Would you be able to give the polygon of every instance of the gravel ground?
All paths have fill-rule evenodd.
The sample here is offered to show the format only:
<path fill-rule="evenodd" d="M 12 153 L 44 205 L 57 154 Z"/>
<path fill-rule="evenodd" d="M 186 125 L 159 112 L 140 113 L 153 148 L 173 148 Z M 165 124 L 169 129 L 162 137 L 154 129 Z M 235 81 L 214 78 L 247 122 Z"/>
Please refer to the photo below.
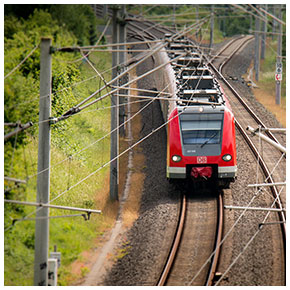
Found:
<path fill-rule="evenodd" d="M 266 286 L 275 285 L 284 285 L 284 272 L 280 269 L 284 261 L 281 255 L 283 247 L 280 243 L 280 234 L 279 225 L 264 226 L 259 232 L 259 223 L 261 223 L 266 215 L 266 212 L 256 211 L 248 211 L 241 219 L 234 229 L 233 234 L 229 236 L 229 240 L 224 245 L 222 253 L 223 262 L 219 270 L 223 273 L 228 269 L 230 263 L 243 251 L 245 251 L 226 275 L 220 285 L 262 285 Z M 225 192 L 225 204 L 232 205 L 247 205 L 253 197 L 255 191 L 247 189 L 247 185 L 251 183 L 256 183 L 256 162 L 238 131 L 237 133 L 238 179 L 231 187 L 231 191 Z M 226 74 L 237 79 L 231 83 L 247 101 L 258 116 L 262 119 L 266 126 L 273 127 L 282 127 L 272 113 L 268 112 L 263 105 L 257 102 L 251 90 L 242 77 L 246 72 L 252 60 L 254 53 L 254 47 L 252 42 L 244 49 L 242 53 L 233 59 L 227 68 Z M 273 199 L 268 189 L 257 195 L 251 206 L 265 207 L 269 207 Z M 232 211 L 226 210 L 225 232 L 227 232 L 232 225 L 241 215 L 242 211 Z M 271 213 L 268 221 L 277 221 L 277 214 Z M 246 244 L 251 240 L 256 233 L 257 235 L 247 248 Z M 281 135 L 280 139 L 282 143 L 285 142 L 285 136 Z"/>
<path fill-rule="evenodd" d="M 179 209 L 179 201 L 180 193 L 171 185 L 166 181 L 166 132 L 164 127 L 152 135 L 152 136 L 141 143 L 143 153 L 146 157 L 146 162 L 144 170 L 146 175 L 139 217 L 124 238 L 124 242 L 125 246 L 128 250 L 127 254 L 122 259 L 118 260 L 105 280 L 105 285 L 130 285 L 132 286 L 151 285 L 155 284 L 162 269 L 165 258 L 171 245 L 173 232 L 172 230 L 175 226 Z M 141 132 L 140 137 L 144 137 L 154 129 L 163 124 L 163 119 L 159 103 L 155 102 L 145 109 L 142 113 L 142 118 L 144 125 Z M 150 76 L 138 82 L 138 88 L 154 89 L 154 78 Z M 137 71 L 137 75 L 142 74 L 154 66 L 151 58 L 143 65 L 138 67 Z"/>
<path fill-rule="evenodd" d="M 127 254 L 116 262 L 106 277 L 103 285 L 154 285 L 157 279 L 172 238 L 172 230 L 175 224 L 178 213 L 180 192 L 168 183 L 165 177 L 166 159 L 166 133 L 164 127 L 141 144 L 146 160 L 145 172 L 146 176 L 139 218 L 123 238 Z M 244 249 L 246 244 L 258 230 L 258 226 L 265 216 L 265 212 L 248 211 L 241 219 L 227 239 L 222 249 L 222 263 L 218 269 L 224 274 L 237 255 L 244 250 L 243 254 L 225 276 L 219 285 L 283 285 L 283 270 L 280 274 L 279 267 L 283 260 L 280 256 L 279 230 L 277 225 L 263 227 L 248 248 Z M 247 184 L 255 181 L 256 163 L 238 132 L 237 134 L 238 169 L 239 173 L 237 181 L 232 185 L 230 190 L 224 190 L 225 204 L 247 205 L 253 196 L 253 190 L 247 190 Z M 253 46 L 249 45 L 238 58 L 233 61 L 237 64 L 227 71 L 228 75 L 237 77 L 237 81 L 233 81 L 233 85 L 241 92 L 254 109 L 258 115 L 262 116 L 265 123 L 272 127 L 281 127 L 276 118 L 257 102 L 242 77 L 250 65 L 253 54 Z M 144 136 L 163 123 L 159 103 L 153 103 L 141 114 L 145 124 L 140 135 Z M 240 215 L 241 211 L 225 210 L 225 234 Z M 257 196 L 252 206 L 269 206 L 272 199 L 266 191 Z M 150 89 L 154 88 L 154 79 L 149 77 L 137 83 L 139 87 Z M 138 75 L 153 66 L 152 59 L 150 59 L 136 71 Z M 275 214 L 270 214 L 271 220 L 275 220 Z"/>

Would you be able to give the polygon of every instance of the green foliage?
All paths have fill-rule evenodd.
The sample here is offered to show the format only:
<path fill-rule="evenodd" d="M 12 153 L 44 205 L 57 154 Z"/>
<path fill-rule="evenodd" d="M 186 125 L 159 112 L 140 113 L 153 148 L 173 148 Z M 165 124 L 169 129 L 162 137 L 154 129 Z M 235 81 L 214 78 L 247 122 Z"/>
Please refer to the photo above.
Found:
<path fill-rule="evenodd" d="M 97 38 L 96 23 L 96 19 L 94 15 L 93 11 L 89 5 L 71 5 L 62 4 L 58 5 L 50 5 L 50 12 L 53 18 L 57 19 L 58 23 L 74 33 L 78 40 L 78 45 L 86 45 L 95 43 Z"/>
<path fill-rule="evenodd" d="M 4 163 L 4 175 L 26 180 L 28 184 L 16 186 L 12 183 L 5 181 L 5 198 L 20 200 L 35 201 L 36 195 L 37 145 L 38 119 L 40 52 L 38 48 L 16 71 L 5 79 L 4 86 L 4 99 L 5 105 L 4 116 L 5 122 L 18 122 L 25 123 L 31 120 L 35 125 L 17 136 L 5 142 Z M 56 197 L 60 193 L 90 174 L 109 159 L 109 138 L 105 139 L 79 154 L 69 157 L 98 139 L 108 132 L 110 114 L 108 110 L 97 110 L 99 105 L 90 108 L 93 112 L 80 114 L 52 126 L 52 143 L 51 162 L 53 166 L 51 172 L 51 199 Z M 59 47 L 76 45 L 78 39 L 69 29 L 68 25 L 60 25 L 49 12 L 42 10 L 36 10 L 26 20 L 17 18 L 11 15 L 5 16 L 4 76 L 6 75 L 27 56 L 30 51 L 39 44 L 42 36 L 51 37 L 53 41 L 53 46 Z M 4 203 L 4 226 L 6 230 L 4 235 L 5 285 L 32 285 L 33 277 L 34 243 L 34 221 L 15 221 L 32 213 L 34 209 L 30 207 Z M 57 52 L 52 57 L 52 116 L 57 117 L 95 91 L 103 85 L 98 78 L 94 79 L 96 74 L 86 62 L 75 61 L 81 55 Z M 68 266 L 84 249 L 88 249 L 102 225 L 102 218 L 94 215 L 89 222 L 85 222 L 83 217 L 60 219 L 55 219 L 50 222 L 50 243 L 51 247 L 56 244 L 62 253 L 62 266 L 60 270 L 59 285 L 65 285 Z M 96 197 L 96 191 L 102 188 L 107 168 L 92 176 L 88 181 L 83 183 L 57 200 L 57 204 L 92 208 L 98 207 L 95 201 Z M 111 58 L 108 52 L 90 54 L 90 59 L 101 73 L 110 67 Z M 50 210 L 51 216 L 71 214 L 64 211 Z M 109 99 L 103 101 L 102 105 L 106 107 L 109 103 Z M 12 128 L 5 129 L 5 134 Z M 89 11 L 82 8 L 84 13 Z M 82 24 L 78 18 L 77 23 Z M 89 77 L 93 80 L 88 82 Z M 34 218 L 34 214 L 29 217 Z"/>
<path fill-rule="evenodd" d="M 93 44 L 96 42 L 98 33 L 96 27 L 96 19 L 94 15 L 93 11 L 90 6 L 86 4 L 84 5 L 72 5 L 62 4 L 58 5 L 54 4 L 43 4 L 13 5 L 5 4 L 5 19 L 7 15 L 8 16 L 22 18 L 27 19 L 35 13 L 35 8 L 41 11 L 45 11 L 51 14 L 51 18 L 55 19 L 55 23 L 57 23 L 59 29 L 65 28 L 67 31 L 71 31 L 77 38 L 78 45 L 84 45 Z M 18 32 L 17 27 L 9 26 L 9 30 L 5 30 L 5 37 L 7 37 L 6 33 L 9 35 L 14 32 Z M 35 27 L 40 26 L 45 27 L 45 17 L 42 22 L 41 18 L 37 22 L 32 23 Z M 33 26 L 29 28 L 34 29 Z"/>

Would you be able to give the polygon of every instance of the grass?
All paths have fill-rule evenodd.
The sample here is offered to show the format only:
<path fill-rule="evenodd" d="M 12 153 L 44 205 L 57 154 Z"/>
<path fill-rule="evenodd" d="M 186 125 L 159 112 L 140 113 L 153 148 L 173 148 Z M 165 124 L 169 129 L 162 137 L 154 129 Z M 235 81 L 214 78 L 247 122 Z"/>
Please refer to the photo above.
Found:
<path fill-rule="evenodd" d="M 61 253 L 61 266 L 59 270 L 58 285 L 69 285 L 73 279 L 70 267 L 73 261 L 79 258 L 82 252 L 95 246 L 95 241 L 97 237 L 102 235 L 114 223 L 117 211 L 117 205 L 109 200 L 108 174 L 109 167 L 100 170 L 74 188 L 64 192 L 102 166 L 110 157 L 110 140 L 109 136 L 91 146 L 95 142 L 110 131 L 110 110 L 102 108 L 110 106 L 110 102 L 108 98 L 101 103 L 88 108 L 87 112 L 83 112 L 68 119 L 65 131 L 60 134 L 52 128 L 50 200 L 56 197 L 61 193 L 66 192 L 53 202 L 54 204 L 102 210 L 102 215 L 92 214 L 89 221 L 85 221 L 82 216 L 50 219 L 50 247 L 49 252 L 53 250 L 54 244 Z M 34 236 L 35 221 L 16 222 L 4 235 L 4 259 L 5 263 L 4 276 L 5 285 L 33 285 Z M 18 178 L 23 179 L 36 173 L 37 167 L 37 140 L 30 137 L 30 142 L 23 148 L 18 148 L 15 152 L 13 166 Z M 13 219 L 24 217 L 36 209 L 31 207 L 5 205 L 5 228 L 9 227 Z M 74 94 L 79 101 L 90 95 L 102 85 L 97 78 L 74 88 Z M 19 199 L 30 201 L 36 201 L 36 177 L 32 177 L 28 182 L 27 186 L 21 186 L 13 190 L 19 192 Z M 111 57 L 108 52 L 91 54 L 90 58 L 100 72 L 111 66 Z M 84 79 L 94 76 L 95 72 L 85 63 L 81 63 L 80 67 Z M 58 216 L 75 214 L 77 212 L 51 209 L 50 216 Z M 87 149 L 78 154 L 74 154 L 88 145 Z M 84 269 L 80 274 L 84 276 L 88 270 Z M 105 77 L 110 80 L 110 74 Z"/>

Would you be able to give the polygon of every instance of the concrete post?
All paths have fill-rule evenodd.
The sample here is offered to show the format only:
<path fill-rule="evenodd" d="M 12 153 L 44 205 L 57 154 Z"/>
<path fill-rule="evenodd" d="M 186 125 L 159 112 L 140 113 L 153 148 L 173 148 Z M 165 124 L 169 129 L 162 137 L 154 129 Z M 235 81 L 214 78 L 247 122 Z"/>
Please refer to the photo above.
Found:
<path fill-rule="evenodd" d="M 111 160 L 115 160 L 110 163 L 110 200 L 118 200 L 118 193 L 119 173 L 119 169 L 118 158 L 116 159 L 119 153 L 118 138 L 119 134 L 119 130 L 115 130 L 111 135 L 111 141 L 110 143 L 111 147 L 110 152 L 110 156 Z M 112 94 L 111 97 L 111 130 L 116 129 L 119 125 L 119 98 L 116 94 Z M 113 44 L 118 42 L 118 29 L 117 20 L 118 8 L 113 6 L 112 11 L 113 12 L 112 19 L 112 23 L 113 27 L 112 31 L 113 35 L 112 36 L 112 40 Z M 118 48 L 115 46 L 113 46 L 112 59 L 112 79 L 116 79 L 118 71 L 116 66 L 119 64 L 118 57 L 118 52 L 113 52 Z M 119 84 L 115 81 L 112 85 L 116 86 Z"/>
<path fill-rule="evenodd" d="M 40 90 L 39 113 L 39 133 L 38 156 L 38 166 L 37 187 L 37 203 L 49 203 L 50 185 L 50 122 L 41 122 L 50 119 L 51 109 L 51 58 L 50 49 L 52 40 L 49 38 L 42 38 L 40 48 L 41 52 L 40 59 Z M 34 286 L 47 286 L 48 270 L 48 258 L 49 236 L 49 208 L 40 208 L 36 213 L 35 238 L 35 250 L 34 273 Z"/>

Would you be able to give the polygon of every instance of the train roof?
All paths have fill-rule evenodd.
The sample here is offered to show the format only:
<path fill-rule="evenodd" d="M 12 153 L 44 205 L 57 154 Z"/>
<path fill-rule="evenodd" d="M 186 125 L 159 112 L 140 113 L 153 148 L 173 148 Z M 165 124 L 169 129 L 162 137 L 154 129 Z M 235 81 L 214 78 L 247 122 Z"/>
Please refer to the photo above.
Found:
<path fill-rule="evenodd" d="M 177 89 L 177 99 L 176 103 L 178 107 L 188 107 L 205 106 L 214 107 L 218 106 L 222 107 L 226 104 L 221 90 L 219 84 L 214 75 L 205 62 L 203 56 L 194 48 L 191 52 L 187 50 L 191 42 L 183 40 L 168 44 L 169 51 L 168 52 L 169 57 L 173 55 L 172 48 L 177 49 L 179 55 L 181 51 L 188 53 L 184 56 L 180 57 L 175 61 L 171 63 L 175 73 Z M 192 43 L 191 48 L 195 47 Z"/>

